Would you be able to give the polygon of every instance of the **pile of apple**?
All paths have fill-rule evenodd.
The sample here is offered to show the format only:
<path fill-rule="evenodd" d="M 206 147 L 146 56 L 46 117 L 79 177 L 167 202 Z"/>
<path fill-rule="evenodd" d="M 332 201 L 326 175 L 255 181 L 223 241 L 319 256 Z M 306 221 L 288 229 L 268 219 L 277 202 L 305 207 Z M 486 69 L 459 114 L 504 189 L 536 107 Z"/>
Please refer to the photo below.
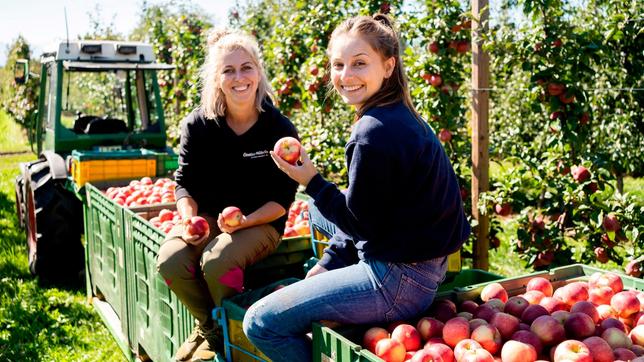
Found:
<path fill-rule="evenodd" d="M 457 362 L 485 361 L 520 362 L 551 361 L 558 362 L 599 362 L 622 361 L 644 362 L 644 291 L 624 290 L 621 277 L 617 274 L 596 272 L 586 281 L 571 281 L 555 290 L 549 280 L 541 277 L 530 278 L 525 293 L 508 298 L 508 293 L 500 283 L 489 283 L 481 292 L 481 304 L 470 300 L 462 302 L 459 307 L 452 301 L 445 299 L 435 301 L 427 316 L 423 317 L 414 324 L 403 322 L 393 322 L 388 329 L 374 327 L 367 330 L 363 337 L 363 346 L 387 362 L 426 362 L 430 361 Z"/>
<path fill-rule="evenodd" d="M 301 200 L 295 200 L 290 206 L 284 232 L 284 237 L 288 237 L 305 236 L 310 235 L 308 202 Z"/>
<path fill-rule="evenodd" d="M 127 207 L 131 207 L 175 202 L 175 192 L 176 183 L 172 180 L 168 178 L 160 178 L 153 182 L 150 177 L 144 177 L 139 180 L 132 180 L 127 186 L 119 187 L 109 187 L 105 192 L 106 196 L 120 205 Z"/>
<path fill-rule="evenodd" d="M 152 217 L 149 221 L 152 225 L 166 234 L 177 224 L 179 224 L 183 221 L 177 210 L 162 209 L 156 217 Z"/>

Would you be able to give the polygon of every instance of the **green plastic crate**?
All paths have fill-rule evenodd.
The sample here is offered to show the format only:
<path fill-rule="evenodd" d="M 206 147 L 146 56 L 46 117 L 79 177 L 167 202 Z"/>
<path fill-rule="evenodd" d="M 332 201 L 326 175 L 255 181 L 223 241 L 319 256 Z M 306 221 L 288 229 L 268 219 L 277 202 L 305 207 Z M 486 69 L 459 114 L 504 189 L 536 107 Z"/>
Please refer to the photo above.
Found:
<path fill-rule="evenodd" d="M 168 147 L 165 151 L 159 151 L 144 149 L 142 149 L 143 154 L 148 155 L 153 155 L 156 159 L 156 163 L 157 171 L 156 175 L 159 177 L 171 177 L 173 173 L 178 167 L 178 155 L 174 153 L 172 149 Z"/>
<path fill-rule="evenodd" d="M 600 269 L 580 264 L 575 264 L 556 268 L 547 271 L 542 271 L 515 277 L 504 278 L 496 281 L 503 285 L 510 297 L 524 292 L 529 280 L 534 277 L 543 277 L 549 280 L 555 289 L 573 280 L 587 281 L 592 274 L 596 272 L 607 272 L 607 270 Z M 483 288 L 492 281 L 488 281 L 475 284 L 471 284 L 454 289 L 454 300 L 459 302 L 466 300 L 474 300 L 478 299 Z M 644 279 L 639 279 L 631 277 L 619 272 L 614 272 L 622 278 L 625 289 L 631 289 L 644 291 Z"/>
<path fill-rule="evenodd" d="M 250 342 L 243 332 L 242 325 L 246 310 L 255 302 L 265 296 L 273 292 L 278 285 L 286 286 L 294 283 L 300 280 L 299 278 L 286 278 L 286 279 L 275 281 L 267 285 L 229 298 L 222 301 L 222 307 L 214 310 L 213 314 L 223 328 L 224 336 L 224 347 L 227 360 L 238 362 L 269 361 L 269 359 Z"/>
<path fill-rule="evenodd" d="M 326 362 L 331 361 L 338 362 L 373 361 L 383 361 L 368 350 L 362 348 L 360 344 L 365 331 L 370 327 L 369 325 L 361 326 L 341 327 L 336 330 L 318 324 L 314 324 L 313 329 L 313 362 Z M 486 271 L 475 269 L 463 269 L 460 273 L 456 275 L 447 282 L 440 285 L 438 291 L 436 299 L 455 299 L 457 291 L 473 283 L 490 282 L 496 280 L 502 280 L 503 277 Z"/>
<path fill-rule="evenodd" d="M 126 284 L 125 245 L 123 230 L 123 208 L 110 200 L 98 189 L 89 183 L 86 188 L 86 201 L 83 205 L 86 218 L 85 238 L 88 258 L 87 264 L 88 268 L 87 272 L 89 281 L 88 297 L 94 296 L 110 304 L 117 316 L 122 320 L 126 318 L 127 314 Z M 127 335 L 127 324 L 122 323 L 123 333 Z"/>
<path fill-rule="evenodd" d="M 166 236 L 150 224 L 147 219 L 157 215 L 160 210 L 169 207 L 162 205 L 124 211 L 125 230 L 127 263 L 128 274 L 127 285 L 129 300 L 129 314 L 128 323 L 130 327 L 129 338 L 132 342 L 137 355 L 146 356 L 154 361 L 173 361 L 173 357 L 179 347 L 191 332 L 194 326 L 194 320 L 186 308 L 169 288 L 156 270 L 156 261 L 159 248 Z"/>

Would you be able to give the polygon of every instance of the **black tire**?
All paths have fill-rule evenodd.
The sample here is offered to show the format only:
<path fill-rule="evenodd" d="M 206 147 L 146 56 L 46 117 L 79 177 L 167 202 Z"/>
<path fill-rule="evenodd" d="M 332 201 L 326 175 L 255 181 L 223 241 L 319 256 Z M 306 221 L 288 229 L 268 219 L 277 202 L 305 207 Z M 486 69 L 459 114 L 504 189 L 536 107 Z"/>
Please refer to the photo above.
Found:
<path fill-rule="evenodd" d="M 83 231 L 83 221 L 82 204 L 75 195 L 64 187 L 64 181 L 52 179 L 47 161 L 42 159 L 31 163 L 28 167 L 28 180 L 25 184 L 25 220 L 29 253 L 29 265 L 31 273 L 38 276 L 42 282 L 73 284 L 81 282 L 81 278 L 84 274 L 84 250 L 81 241 L 81 235 Z"/>

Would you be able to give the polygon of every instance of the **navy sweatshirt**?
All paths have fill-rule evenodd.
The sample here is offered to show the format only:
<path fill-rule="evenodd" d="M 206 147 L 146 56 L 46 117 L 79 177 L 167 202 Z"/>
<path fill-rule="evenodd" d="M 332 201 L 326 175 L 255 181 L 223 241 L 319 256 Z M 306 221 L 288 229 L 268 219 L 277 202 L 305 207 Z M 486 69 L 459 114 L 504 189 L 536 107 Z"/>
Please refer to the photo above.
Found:
<path fill-rule="evenodd" d="M 287 210 L 294 199 L 298 184 L 277 168 L 269 153 L 280 138 L 287 136 L 298 138 L 295 126 L 272 105 L 264 102 L 264 112 L 260 113 L 257 122 L 242 135 L 236 135 L 223 118 L 207 119 L 200 108 L 196 109 L 182 121 L 179 157 L 179 167 L 175 173 L 177 185 L 175 193 L 177 200 L 183 197 L 193 197 L 200 211 L 216 216 L 227 206 L 238 206 L 246 216 L 270 201 L 276 202 Z M 283 232 L 287 214 L 271 223 L 279 233 Z"/>
<path fill-rule="evenodd" d="M 442 146 L 433 131 L 422 121 L 417 120 L 411 111 L 402 103 L 372 108 L 355 124 L 345 149 L 350 187 L 344 192 L 340 192 L 335 185 L 324 180 L 320 175 L 316 175 L 307 186 L 306 192 L 314 199 L 315 205 L 325 217 L 335 224 L 339 230 L 333 237 L 319 264 L 328 269 L 334 269 L 355 263 L 359 259 L 374 259 L 383 261 L 411 263 L 448 255 L 458 249 L 470 234 L 470 226 L 465 216 L 456 175 Z"/>

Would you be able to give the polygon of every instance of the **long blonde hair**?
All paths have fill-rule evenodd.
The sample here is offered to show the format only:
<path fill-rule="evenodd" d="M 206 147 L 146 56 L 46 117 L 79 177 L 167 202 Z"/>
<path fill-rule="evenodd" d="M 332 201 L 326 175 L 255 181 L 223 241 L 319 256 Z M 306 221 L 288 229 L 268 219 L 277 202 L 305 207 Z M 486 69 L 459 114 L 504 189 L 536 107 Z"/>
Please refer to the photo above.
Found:
<path fill-rule="evenodd" d="M 273 101 L 273 93 L 267 78 L 261 59 L 258 45 L 255 39 L 244 33 L 227 29 L 214 29 L 209 32 L 207 40 L 207 56 L 200 70 L 201 88 L 201 106 L 206 117 L 213 119 L 219 116 L 225 116 L 226 108 L 226 103 L 225 96 L 219 85 L 219 78 L 221 75 L 221 60 L 224 54 L 232 51 L 241 49 L 246 51 L 257 68 L 259 73 L 259 82 L 255 100 L 255 105 L 258 112 L 263 112 L 262 104 L 267 98 Z"/>

